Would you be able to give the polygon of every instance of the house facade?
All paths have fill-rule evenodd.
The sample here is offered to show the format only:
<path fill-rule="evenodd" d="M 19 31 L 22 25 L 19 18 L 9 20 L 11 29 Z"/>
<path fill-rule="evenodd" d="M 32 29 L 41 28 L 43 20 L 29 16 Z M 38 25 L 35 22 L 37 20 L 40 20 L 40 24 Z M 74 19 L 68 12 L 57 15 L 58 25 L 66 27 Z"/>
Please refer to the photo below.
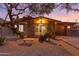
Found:
<path fill-rule="evenodd" d="M 19 23 L 19 28 L 18 28 L 20 32 L 23 32 L 25 36 L 30 37 L 38 37 L 39 35 L 43 35 L 48 32 L 53 35 L 55 32 L 56 34 L 56 35 L 60 36 L 58 35 L 67 36 L 68 31 L 74 24 L 75 23 L 63 22 L 59 21 L 54 19 L 52 19 L 45 17 L 38 17 L 34 18 L 30 17 L 28 17 L 26 18 L 21 19 L 21 21 Z"/>
<path fill-rule="evenodd" d="M 29 16 L 30 17 L 24 17 L 20 19 L 17 21 L 16 20 L 16 24 L 15 27 L 18 28 L 19 31 L 23 33 L 25 37 L 40 37 L 38 36 L 43 35 L 48 32 L 53 35 L 55 34 L 59 36 L 62 35 L 60 36 L 65 36 L 69 35 L 69 31 L 72 31 L 70 29 L 72 28 L 75 23 L 67 22 L 63 22 L 53 19 L 52 19 L 45 17 L 39 17 L 33 18 Z M 12 32 L 9 28 L 5 27 L 4 26 L 2 30 L 0 30 L 1 33 L 3 33 L 3 36 L 10 35 L 8 36 L 13 35 L 14 35 L 16 34 Z M 9 33 L 9 34 L 8 35 L 8 33 Z"/>
<path fill-rule="evenodd" d="M 26 35 L 28 37 L 38 37 L 39 35 L 43 35 L 48 32 L 52 33 L 53 34 L 55 30 L 55 28 L 58 22 L 59 23 L 61 21 L 57 21 L 57 20 L 44 17 L 38 17 L 34 18 L 28 17 L 30 18 L 25 18 L 21 19 L 21 21 L 19 23 L 19 28 L 18 29 L 19 31 L 24 33 L 24 35 Z M 17 27 L 17 26 L 18 25 L 14 26 Z"/>

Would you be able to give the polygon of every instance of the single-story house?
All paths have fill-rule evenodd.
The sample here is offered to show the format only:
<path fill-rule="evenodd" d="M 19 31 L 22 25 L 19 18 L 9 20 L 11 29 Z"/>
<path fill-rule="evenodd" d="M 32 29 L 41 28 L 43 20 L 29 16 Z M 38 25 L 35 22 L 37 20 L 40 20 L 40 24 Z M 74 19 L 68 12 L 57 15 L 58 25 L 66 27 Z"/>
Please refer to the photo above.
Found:
<path fill-rule="evenodd" d="M 21 21 L 16 25 L 15 26 L 16 28 L 19 23 L 19 25 L 18 29 L 21 33 L 22 31 L 26 36 L 31 37 L 37 37 L 42 34 L 43 35 L 47 32 L 48 32 L 52 33 L 54 30 L 55 24 L 59 23 L 61 21 L 54 20 L 56 19 L 52 19 L 45 17 L 38 17 L 34 18 L 30 17 L 25 17 L 19 20 Z"/>
<path fill-rule="evenodd" d="M 53 19 L 52 19 L 45 17 L 35 17 L 35 18 L 28 16 L 29 17 L 25 17 L 21 18 L 17 21 L 16 22 L 15 28 L 16 26 L 20 32 L 24 33 L 25 36 L 30 37 L 37 37 L 42 34 L 43 35 L 48 32 L 50 32 L 52 34 L 56 33 L 56 35 L 65 35 L 66 36 L 68 32 L 68 30 L 72 28 L 72 26 L 76 23 L 68 22 L 63 22 Z M 1 32 L 3 31 L 3 35 L 6 35 L 4 36 L 9 35 L 16 35 L 14 34 L 13 33 L 10 29 L 4 27 Z M 9 22 L 8 21 L 8 23 L 9 23 Z M 3 30 L 4 29 L 6 30 Z M 8 33 L 10 34 L 7 34 Z"/>
<path fill-rule="evenodd" d="M 30 17 L 25 17 L 21 19 L 20 20 L 18 29 L 19 31 L 24 33 L 27 37 L 38 37 L 41 33 L 43 35 L 47 32 L 49 32 L 53 34 L 55 31 L 56 35 L 65 35 L 66 36 L 67 35 L 67 31 L 76 23 L 68 22 L 63 22 L 53 19 L 52 19 L 45 17 L 39 17 L 33 18 L 29 16 Z M 14 26 L 17 27 L 17 25 Z"/>

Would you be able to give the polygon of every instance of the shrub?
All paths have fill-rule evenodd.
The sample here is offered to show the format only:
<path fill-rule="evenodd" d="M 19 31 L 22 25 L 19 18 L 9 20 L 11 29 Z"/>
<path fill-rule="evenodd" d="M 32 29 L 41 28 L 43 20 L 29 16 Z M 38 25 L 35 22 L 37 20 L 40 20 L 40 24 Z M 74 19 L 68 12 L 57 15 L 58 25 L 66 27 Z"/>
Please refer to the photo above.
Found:
<path fill-rule="evenodd" d="M 4 37 L 0 37 L 0 45 L 4 45 L 3 44 L 5 40 L 5 38 Z"/>
<path fill-rule="evenodd" d="M 43 43 L 44 41 L 44 36 L 42 35 L 40 35 L 39 40 L 40 43 Z"/>

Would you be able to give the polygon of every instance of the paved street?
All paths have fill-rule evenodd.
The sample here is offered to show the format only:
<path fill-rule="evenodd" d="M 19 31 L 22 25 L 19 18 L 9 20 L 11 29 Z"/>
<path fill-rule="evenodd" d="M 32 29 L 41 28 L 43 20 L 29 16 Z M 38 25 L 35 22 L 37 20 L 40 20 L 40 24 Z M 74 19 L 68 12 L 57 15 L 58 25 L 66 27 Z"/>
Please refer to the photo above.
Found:
<path fill-rule="evenodd" d="M 22 41 L 21 40 L 13 41 L 6 41 L 6 43 L 2 46 L 0 46 L 0 55 L 8 55 L 11 56 L 9 55 L 16 56 L 70 56 L 72 55 L 68 52 L 62 47 L 54 44 L 50 44 L 46 42 L 42 43 L 39 43 L 37 39 L 35 38 L 34 37 L 35 40 L 33 44 L 31 45 L 33 46 L 21 45 Z"/>

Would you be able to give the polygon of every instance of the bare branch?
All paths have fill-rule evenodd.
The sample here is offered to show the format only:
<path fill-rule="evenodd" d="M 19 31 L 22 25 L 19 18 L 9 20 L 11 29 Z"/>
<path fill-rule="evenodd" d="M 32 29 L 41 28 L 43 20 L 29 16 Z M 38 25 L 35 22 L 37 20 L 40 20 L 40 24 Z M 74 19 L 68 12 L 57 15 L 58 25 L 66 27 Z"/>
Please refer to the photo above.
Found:
<path fill-rule="evenodd" d="M 16 4 L 15 4 L 14 8 L 18 8 L 16 7 L 19 6 L 19 3 L 18 3 Z"/>
<path fill-rule="evenodd" d="M 6 7 L 8 11 L 9 9 L 9 8 L 7 4 L 5 3 L 4 4 Z"/>
<path fill-rule="evenodd" d="M 8 16 L 8 12 L 4 20 L 6 21 L 6 20 Z"/>
<path fill-rule="evenodd" d="M 26 7 L 22 9 L 14 8 L 17 10 L 23 11 L 29 7 Z"/>

